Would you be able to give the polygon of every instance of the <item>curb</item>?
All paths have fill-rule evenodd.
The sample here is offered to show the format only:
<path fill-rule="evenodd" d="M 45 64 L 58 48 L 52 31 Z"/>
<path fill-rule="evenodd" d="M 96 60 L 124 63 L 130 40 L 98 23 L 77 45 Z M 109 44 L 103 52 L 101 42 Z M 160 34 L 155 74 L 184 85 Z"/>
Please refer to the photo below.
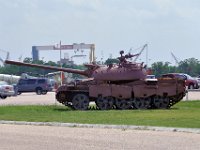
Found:
<path fill-rule="evenodd" d="M 130 130 L 142 130 L 159 131 L 165 131 L 176 132 L 180 132 L 193 133 L 200 134 L 200 128 L 182 128 L 164 127 L 147 126 L 143 126 L 125 125 L 113 125 L 95 124 L 84 124 L 72 123 L 68 123 L 50 122 L 34 122 L 16 121 L 8 121 L 0 120 L 0 124 L 4 124 L 19 125 L 26 125 L 43 126 L 49 126 L 66 127 L 70 127 L 87 128 L 96 128 L 109 129 L 113 129 Z"/>

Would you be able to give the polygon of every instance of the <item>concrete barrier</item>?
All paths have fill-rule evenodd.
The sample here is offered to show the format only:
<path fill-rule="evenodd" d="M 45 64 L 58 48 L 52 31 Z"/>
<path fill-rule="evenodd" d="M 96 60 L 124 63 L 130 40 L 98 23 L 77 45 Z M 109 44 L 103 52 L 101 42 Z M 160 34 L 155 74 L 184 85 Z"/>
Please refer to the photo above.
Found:
<path fill-rule="evenodd" d="M 186 95 L 186 96 L 182 99 L 186 101 L 189 100 L 200 100 L 200 89 L 188 89 Z"/>

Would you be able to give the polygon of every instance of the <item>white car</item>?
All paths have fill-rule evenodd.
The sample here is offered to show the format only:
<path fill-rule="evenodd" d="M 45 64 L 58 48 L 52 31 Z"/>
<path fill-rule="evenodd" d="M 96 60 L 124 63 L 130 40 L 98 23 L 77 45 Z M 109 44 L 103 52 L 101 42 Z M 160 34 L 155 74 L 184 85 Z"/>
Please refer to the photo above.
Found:
<path fill-rule="evenodd" d="M 3 99 L 7 98 L 9 96 L 14 96 L 15 94 L 14 87 L 12 85 L 8 85 L 8 83 L 4 81 L 0 81 L 0 98 Z"/>
<path fill-rule="evenodd" d="M 147 81 L 151 81 L 154 82 L 158 81 L 155 75 L 147 75 L 145 80 Z"/>
<path fill-rule="evenodd" d="M 155 75 L 147 75 L 146 78 L 149 79 L 156 79 Z"/>

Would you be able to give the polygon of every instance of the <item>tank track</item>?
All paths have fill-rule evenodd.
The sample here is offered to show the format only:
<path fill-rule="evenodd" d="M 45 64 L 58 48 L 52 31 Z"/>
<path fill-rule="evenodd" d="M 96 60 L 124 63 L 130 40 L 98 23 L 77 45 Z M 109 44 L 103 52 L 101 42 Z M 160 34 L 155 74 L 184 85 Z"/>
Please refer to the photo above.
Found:
<path fill-rule="evenodd" d="M 130 109 L 168 109 L 183 99 L 184 95 L 183 93 L 179 94 L 178 96 L 170 97 L 164 97 L 166 98 L 160 97 L 156 97 L 156 96 L 148 98 L 132 98 L 129 100 L 118 99 L 111 97 L 104 98 L 100 97 L 94 100 L 89 100 L 89 98 L 86 93 L 83 93 L 75 94 L 76 97 L 70 97 L 72 98 L 66 97 L 65 91 L 61 91 L 56 94 L 56 98 L 58 102 L 73 109 L 78 110 L 104 110 L 117 109 L 121 110 Z M 91 105 L 88 104 L 91 102 L 95 103 Z"/>

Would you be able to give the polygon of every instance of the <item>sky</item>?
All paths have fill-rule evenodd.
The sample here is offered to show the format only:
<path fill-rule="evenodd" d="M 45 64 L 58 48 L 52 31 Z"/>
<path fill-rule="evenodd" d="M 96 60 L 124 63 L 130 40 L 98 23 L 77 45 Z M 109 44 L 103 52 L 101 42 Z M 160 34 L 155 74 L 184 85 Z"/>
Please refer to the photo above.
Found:
<path fill-rule="evenodd" d="M 200 42 L 200 0 L 0 0 L 0 49 L 10 51 L 10 60 L 18 60 L 20 56 L 24 57 L 31 57 L 32 46 L 51 45 L 55 45 L 61 41 L 63 45 L 78 43 L 95 44 L 95 54 L 98 61 L 102 59 L 105 60 L 110 57 L 115 58 L 119 56 L 119 51 L 123 50 L 127 53 L 138 53 L 144 44 L 148 44 L 148 48 L 146 48 L 137 61 L 143 61 L 149 64 L 159 61 L 170 62 L 174 64 L 175 62 L 171 55 L 172 51 L 179 61 L 193 57 L 200 60 L 199 44 Z M 41 51 L 40 58 L 46 61 L 55 61 L 59 60 L 59 51 Z M 90 60 L 87 56 L 82 58 L 74 58 L 77 63 Z M 62 51 L 62 57 L 64 57 L 64 53 L 68 53 L 69 58 L 77 53 L 73 51 L 65 51 Z M 5 59 L 5 52 L 0 51 L 0 57 Z M 88 55 L 89 51 L 84 49 L 84 54 Z"/>

